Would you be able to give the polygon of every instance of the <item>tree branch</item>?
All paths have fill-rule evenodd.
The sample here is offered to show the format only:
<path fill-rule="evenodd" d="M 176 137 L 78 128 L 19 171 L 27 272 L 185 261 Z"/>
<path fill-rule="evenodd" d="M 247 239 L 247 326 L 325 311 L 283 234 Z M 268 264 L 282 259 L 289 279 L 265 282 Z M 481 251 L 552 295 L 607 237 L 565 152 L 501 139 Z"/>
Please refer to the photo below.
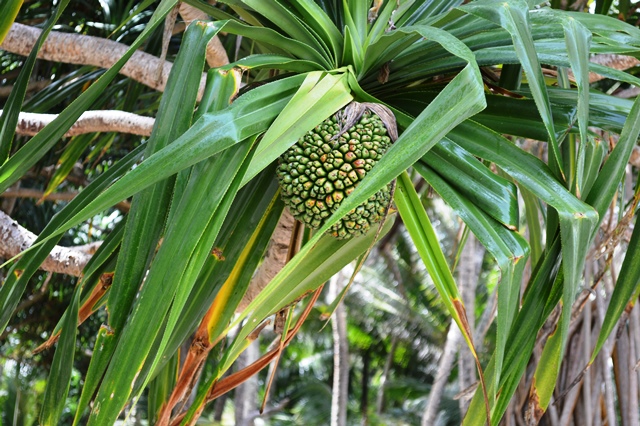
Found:
<path fill-rule="evenodd" d="M 460 331 L 456 324 L 452 322 L 448 332 L 445 345 L 442 354 L 438 363 L 438 371 L 434 380 L 429 396 L 428 404 L 423 413 L 421 421 L 421 426 L 427 426 L 435 424 L 440 410 L 440 403 L 452 369 L 460 340 L 462 340 L 462 336 Z"/>
<path fill-rule="evenodd" d="M 81 276 L 84 267 L 90 259 L 93 250 L 79 249 L 75 247 L 69 247 L 55 246 L 47 258 L 40 267 L 42 270 L 76 276 Z M 0 211 L 0 255 L 6 258 L 10 258 L 17 255 L 32 245 L 37 236 L 21 226 L 4 212 Z"/>
<path fill-rule="evenodd" d="M 86 111 L 70 129 L 64 136 L 72 136 L 94 132 L 116 132 L 146 136 L 150 135 L 155 122 L 154 118 L 135 114 L 118 110 L 94 110 L 92 111 Z M 21 112 L 19 118 L 16 133 L 20 135 L 32 136 L 36 134 L 57 117 L 55 114 L 45 114 Z M 630 165 L 640 168 L 640 146 L 636 146 L 633 150 L 629 162 Z"/>
<path fill-rule="evenodd" d="M 52 83 L 52 80 L 37 80 L 33 81 L 30 81 L 27 86 L 27 93 L 41 90 L 48 86 Z M 14 84 L 9 86 L 4 86 L 0 87 L 0 98 L 7 98 L 13 90 Z"/>
<path fill-rule="evenodd" d="M 240 312 L 246 308 L 249 304 L 275 276 L 284 266 L 286 262 L 295 220 L 287 208 L 285 208 L 271 238 L 266 254 L 262 263 L 256 272 L 251 282 L 236 311 Z"/>
<path fill-rule="evenodd" d="M 52 31 L 38 53 L 38 58 L 51 61 L 83 65 L 92 65 L 103 68 L 109 68 L 117 62 L 129 48 L 127 45 L 103 38 L 69 33 L 64 33 Z M 120 71 L 120 73 L 130 78 L 156 90 L 163 91 L 165 86 L 172 66 L 171 62 L 161 60 L 153 55 L 137 50 Z M 42 30 L 37 28 L 17 23 L 14 23 L 0 47 L 2 49 L 15 54 L 26 56 L 30 53 Z M 202 95 L 207 74 L 203 74 L 200 86 L 198 100 Z M 162 70 L 158 79 L 158 69 Z"/>
<path fill-rule="evenodd" d="M 224 47 L 216 34 L 209 42 L 206 49 L 206 59 L 209 66 L 213 68 L 228 64 L 229 62 L 228 56 Z M 179 3 L 179 11 L 180 15 L 185 22 L 186 26 L 190 25 L 194 20 L 209 20 L 208 15 L 204 12 L 186 3 Z"/>
<path fill-rule="evenodd" d="M 115 132 L 139 135 L 142 136 L 149 136 L 155 122 L 154 118 L 117 110 L 94 110 L 83 113 L 78 120 L 69 130 L 65 135 L 66 137 L 95 132 Z M 46 114 L 21 112 L 16 129 L 16 134 L 30 136 L 34 136 L 58 116 L 54 114 Z"/>

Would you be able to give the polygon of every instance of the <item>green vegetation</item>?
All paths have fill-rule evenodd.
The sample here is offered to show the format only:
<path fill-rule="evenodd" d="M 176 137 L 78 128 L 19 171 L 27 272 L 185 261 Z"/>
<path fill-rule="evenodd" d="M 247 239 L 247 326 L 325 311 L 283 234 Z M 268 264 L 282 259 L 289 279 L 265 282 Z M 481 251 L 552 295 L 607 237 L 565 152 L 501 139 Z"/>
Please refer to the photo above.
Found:
<path fill-rule="evenodd" d="M 582 2 L 414 0 L 221 0 L 212 5 L 201 0 L 101 1 L 98 9 L 76 0 L 7 3 L 0 21 L 0 82 L 5 92 L 0 120 L 0 188 L 3 193 L 3 283 L 0 289 L 0 404 L 4 405 L 2 424 L 113 424 L 119 419 L 141 424 L 193 424 L 220 418 L 227 397 L 233 396 L 237 420 L 243 400 L 239 385 L 258 377 L 269 424 L 344 424 L 336 412 L 348 413 L 349 423 L 410 424 L 427 421 L 429 400 L 435 400 L 439 424 L 496 425 L 508 417 L 555 425 L 567 415 L 576 424 L 604 424 L 617 417 L 629 422 L 638 420 L 638 374 L 633 369 L 640 352 L 640 315 L 634 307 L 640 292 L 640 230 L 633 225 L 640 196 L 637 143 L 640 126 L 636 58 L 640 56 L 640 33 L 635 4 L 595 1 L 595 14 Z M 18 239 L 25 233 L 11 219 L 38 235 L 33 246 Z M 445 367 L 447 348 L 459 357 L 457 367 Z M 331 353 L 347 364 L 331 371 Z M 22 47 L 35 27 L 38 41 Z M 437 395 L 438 380 L 450 381 Z M 288 220 L 287 207 L 300 222 Z"/>

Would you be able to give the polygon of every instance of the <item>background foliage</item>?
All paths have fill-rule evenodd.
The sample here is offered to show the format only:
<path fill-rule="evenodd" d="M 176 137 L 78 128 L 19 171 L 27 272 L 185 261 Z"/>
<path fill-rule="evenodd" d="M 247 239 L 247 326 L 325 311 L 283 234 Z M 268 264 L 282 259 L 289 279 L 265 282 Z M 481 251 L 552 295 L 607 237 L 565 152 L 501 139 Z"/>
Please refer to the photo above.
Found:
<path fill-rule="evenodd" d="M 637 6 L 630 2 L 424 1 L 325 1 L 321 0 L 186 2 L 210 15 L 213 23 L 185 26 L 171 14 L 177 2 L 112 1 L 89 4 L 78 1 L 5 3 L 18 14 L 0 12 L 0 37 L 14 21 L 42 29 L 107 38 L 167 59 L 174 64 L 163 94 L 118 73 L 128 55 L 108 69 L 46 61 L 0 51 L 3 112 L 0 120 L 1 190 L 36 189 L 41 197 L 51 193 L 79 193 L 71 202 L 40 201 L 36 198 L 3 198 L 2 210 L 38 236 L 38 245 L 18 259 L 7 259 L 0 295 L 2 424 L 110 424 L 127 417 L 136 424 L 192 424 L 197 420 L 212 422 L 239 411 L 241 399 L 262 400 L 273 377 L 265 421 L 269 424 L 330 424 L 331 403 L 342 396 L 330 387 L 338 371 L 331 368 L 336 341 L 348 341 L 348 423 L 419 424 L 431 399 L 438 400 L 437 424 L 485 424 L 488 412 L 492 423 L 595 424 L 637 424 L 639 335 L 640 232 L 633 225 L 639 199 L 637 140 L 640 127 L 635 60 L 640 51 Z M 318 233 L 303 232 L 289 262 L 245 311 L 235 314 L 283 212 L 273 171 L 278 157 L 301 136 L 352 100 L 385 103 L 395 112 L 401 137 Z M 352 240 L 338 242 L 323 233 L 332 223 L 393 179 L 396 183 L 394 211 L 384 227 Z M 149 138 L 114 132 L 62 137 L 85 110 L 118 109 L 157 118 Z M 54 245 L 75 246 L 103 241 L 80 279 L 37 269 Z M 462 346 L 442 396 L 433 391 L 452 327 L 460 327 Z M 14 135 L 19 111 L 58 114 L 56 120 L 32 138 Z M 207 42 L 218 36 L 232 64 L 211 70 L 205 63 Z M 344 292 L 346 335 L 326 325 L 342 294 L 320 287 L 328 280 Z M 289 324 L 280 335 L 266 328 L 254 344 L 257 327 L 277 313 Z M 252 375 L 259 393 L 226 392 Z M 42 351 L 35 349 L 59 333 L 59 342 Z M 208 75 L 203 96 L 197 94 L 203 71 Z M 92 314 L 82 322 L 77 317 L 84 310 Z M 103 285 L 99 298 L 90 298 Z"/>

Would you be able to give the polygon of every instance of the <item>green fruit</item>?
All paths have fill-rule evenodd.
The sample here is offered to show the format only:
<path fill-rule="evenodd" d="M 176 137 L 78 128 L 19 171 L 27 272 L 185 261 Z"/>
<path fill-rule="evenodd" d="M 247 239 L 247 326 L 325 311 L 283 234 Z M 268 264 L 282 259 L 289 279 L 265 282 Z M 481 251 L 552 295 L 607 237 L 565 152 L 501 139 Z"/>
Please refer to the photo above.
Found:
<path fill-rule="evenodd" d="M 277 173 L 281 189 L 282 198 L 295 218 L 314 229 L 320 228 L 331 214 L 338 208 L 345 197 L 349 196 L 358 184 L 375 165 L 397 137 L 395 120 L 391 112 L 383 105 L 353 103 L 326 120 L 297 141 L 292 147 L 281 156 Z M 336 238 L 342 239 L 363 234 L 369 230 L 373 224 L 382 221 L 391 202 L 391 185 L 387 185 L 351 211 L 332 227 L 329 232 Z"/>

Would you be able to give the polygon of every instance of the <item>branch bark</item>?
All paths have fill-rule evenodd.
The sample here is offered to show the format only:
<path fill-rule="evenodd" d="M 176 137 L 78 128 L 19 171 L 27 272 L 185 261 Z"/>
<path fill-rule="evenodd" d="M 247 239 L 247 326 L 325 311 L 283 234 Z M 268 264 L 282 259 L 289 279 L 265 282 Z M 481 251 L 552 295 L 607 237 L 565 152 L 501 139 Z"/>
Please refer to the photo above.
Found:
<path fill-rule="evenodd" d="M 258 377 L 256 374 L 236 388 L 234 399 L 235 424 L 238 426 L 253 426 L 256 417 L 253 413 L 258 405 Z M 245 351 L 240 354 L 237 361 L 237 370 L 239 371 L 251 365 L 260 358 L 260 348 L 258 338 L 249 345 Z"/>
<path fill-rule="evenodd" d="M 349 346 L 347 336 L 347 315 L 344 303 L 339 303 L 331 319 L 333 342 L 333 376 L 332 393 L 331 416 L 331 426 L 347 426 L 347 420 L 348 387 L 349 369 Z M 332 300 L 338 297 L 343 286 L 343 276 L 341 271 L 330 280 L 329 294 Z"/>
<path fill-rule="evenodd" d="M 73 136 L 86 133 L 97 132 L 115 132 L 133 134 L 143 136 L 150 136 L 155 120 L 154 118 L 117 110 L 95 110 L 91 111 L 86 111 L 64 136 Z M 16 133 L 20 135 L 32 136 L 36 134 L 57 117 L 55 114 L 45 114 L 21 112 L 16 130 Z M 629 164 L 640 169 L 640 146 L 635 146 L 632 152 L 629 160 Z"/>
<path fill-rule="evenodd" d="M 295 221 L 289 210 L 285 208 L 273 234 L 263 261 L 252 280 L 236 311 L 239 312 L 243 311 L 249 304 L 275 276 L 284 266 L 286 262 L 292 233 Z"/>
<path fill-rule="evenodd" d="M 68 247 L 56 246 L 43 263 L 40 268 L 47 271 L 76 276 L 81 276 L 84 267 L 90 259 L 95 250 L 79 249 L 75 247 Z M 17 255 L 32 245 L 37 236 L 21 226 L 4 212 L 0 211 L 0 256 L 10 258 Z"/>
<path fill-rule="evenodd" d="M 475 308 L 476 287 L 478 282 L 478 276 L 482 259 L 484 252 L 482 246 L 478 244 L 474 235 L 469 233 L 466 243 L 460 256 L 458 275 L 458 285 L 462 300 L 466 309 L 468 323 L 471 330 L 475 330 L 475 318 L 474 314 Z M 460 390 L 462 391 L 475 384 L 477 380 L 475 360 L 465 345 L 461 344 L 459 349 L 458 368 L 458 379 Z M 459 402 L 460 412 L 464 417 L 471 402 L 465 398 L 460 398 Z"/>
<path fill-rule="evenodd" d="M 211 39 L 207 45 L 206 52 L 206 59 L 209 66 L 213 68 L 228 64 L 229 62 L 227 53 L 217 35 Z M 205 21 L 209 19 L 206 13 L 184 2 L 179 4 L 179 14 L 185 22 L 186 26 L 190 25 L 194 21 L 199 20 L 203 20 Z"/>
<path fill-rule="evenodd" d="M 51 61 L 83 65 L 91 65 L 103 68 L 109 68 L 119 60 L 129 48 L 127 45 L 103 38 L 76 34 L 52 31 L 38 53 L 38 58 Z M 120 71 L 120 73 L 153 89 L 163 91 L 166 85 L 172 63 L 158 58 L 142 51 L 136 51 Z M 0 46 L 0 49 L 26 57 L 31 51 L 41 33 L 40 29 L 18 23 L 14 23 Z M 202 95 L 207 74 L 203 73 L 198 98 Z M 157 69 L 162 70 L 158 79 Z"/>
<path fill-rule="evenodd" d="M 65 135 L 67 137 L 96 132 L 114 132 L 132 134 L 143 136 L 150 136 L 155 120 L 151 117 L 142 116 L 124 111 L 114 110 L 94 110 L 83 113 L 78 120 L 69 130 Z M 15 134 L 29 136 L 34 136 L 57 117 L 55 114 L 48 114 L 20 112 Z"/>
<path fill-rule="evenodd" d="M 438 366 L 438 371 L 431 389 L 427 406 L 423 414 L 421 421 L 421 426 L 427 426 L 434 425 L 440 410 L 440 403 L 451 372 L 462 336 L 460 331 L 456 324 L 452 323 L 448 332 L 446 342 Z"/>

